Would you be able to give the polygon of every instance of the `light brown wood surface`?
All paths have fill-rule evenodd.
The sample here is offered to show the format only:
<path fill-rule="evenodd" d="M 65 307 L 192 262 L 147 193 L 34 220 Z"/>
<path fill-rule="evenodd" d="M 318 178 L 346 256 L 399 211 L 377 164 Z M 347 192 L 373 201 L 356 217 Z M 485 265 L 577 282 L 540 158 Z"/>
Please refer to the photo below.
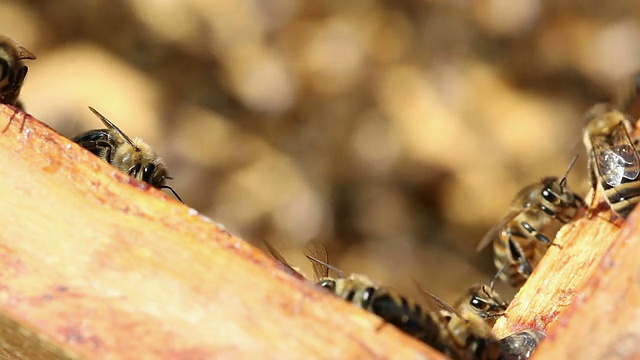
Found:
<path fill-rule="evenodd" d="M 274 260 L 188 207 L 155 189 L 131 179 L 38 121 L 5 105 L 0 106 L 0 150 L 2 205 L 0 209 L 0 357 L 10 359 L 88 358 L 103 359 L 285 359 L 290 358 L 321 359 L 373 358 L 386 359 L 441 359 L 445 357 L 400 332 L 391 325 L 381 326 L 381 320 L 284 272 Z"/>
<path fill-rule="evenodd" d="M 573 301 L 549 328 L 548 339 L 543 342 L 533 359 L 640 359 L 640 213 L 637 208 L 615 234 L 611 234 L 612 242 L 596 266 L 593 273 L 584 286 L 576 295 Z M 604 232 L 587 238 L 593 241 L 604 241 Z"/>

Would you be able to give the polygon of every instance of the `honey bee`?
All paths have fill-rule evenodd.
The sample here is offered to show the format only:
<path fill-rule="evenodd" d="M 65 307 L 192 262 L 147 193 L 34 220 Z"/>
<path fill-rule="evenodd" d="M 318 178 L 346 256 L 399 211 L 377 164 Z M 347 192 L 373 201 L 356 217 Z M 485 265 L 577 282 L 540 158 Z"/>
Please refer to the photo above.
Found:
<path fill-rule="evenodd" d="M 479 284 L 473 285 L 454 303 L 453 308 L 464 317 L 477 316 L 484 320 L 489 327 L 493 327 L 497 319 L 504 315 L 508 305 L 494 289 L 493 282 L 490 286 Z"/>
<path fill-rule="evenodd" d="M 499 341 L 492 332 L 491 328 L 486 321 L 474 312 L 462 313 L 445 302 L 416 283 L 418 289 L 442 309 L 435 313 L 440 315 L 441 337 L 441 342 L 447 346 L 438 349 L 447 355 L 456 359 L 477 359 L 492 360 L 499 359 L 501 348 Z"/>
<path fill-rule="evenodd" d="M 540 342 L 545 336 L 544 332 L 536 330 L 526 330 L 511 334 L 499 341 L 491 331 L 491 326 L 475 312 L 462 313 L 426 290 L 418 286 L 418 288 L 439 306 L 447 321 L 446 326 L 448 334 L 456 344 L 466 344 L 466 346 L 459 345 L 453 348 L 459 352 L 445 353 L 454 358 L 497 360 L 527 360 L 533 353 Z"/>
<path fill-rule="evenodd" d="M 471 321 L 455 316 L 444 317 L 439 311 L 430 311 L 411 299 L 374 284 L 366 275 L 356 274 L 351 274 L 347 276 L 340 270 L 326 263 L 326 250 L 322 249 L 306 255 L 313 264 L 318 285 L 349 302 L 378 316 L 399 329 L 451 357 L 465 360 L 478 359 L 497 360 L 500 349 L 499 341 L 492 335 L 491 330 L 486 323 L 478 317 Z M 328 277 L 329 270 L 334 271 L 338 278 Z"/>
<path fill-rule="evenodd" d="M 168 174 L 164 161 L 154 153 L 150 146 L 138 138 L 132 140 L 113 123 L 93 108 L 88 108 L 100 119 L 107 128 L 91 130 L 76 136 L 73 141 L 115 167 L 139 181 L 145 182 L 156 188 L 170 190 L 177 199 L 182 202 L 182 200 L 173 188 L 165 184 L 166 180 L 173 179 Z"/>
<path fill-rule="evenodd" d="M 501 348 L 500 360 L 528 360 L 539 344 L 545 337 L 545 333 L 538 330 L 525 330 L 510 335 L 500 340 Z"/>
<path fill-rule="evenodd" d="M 567 175 L 575 163 L 577 155 L 572 160 L 564 176 L 560 179 L 553 177 L 545 177 L 540 181 L 526 187 L 517 194 L 510 206 L 510 211 L 507 216 L 487 233 L 478 245 L 478 252 L 492 241 L 494 252 L 494 263 L 499 272 L 499 277 L 504 281 L 515 287 L 521 286 L 528 278 L 552 242 L 560 228 L 572 220 L 585 205 L 581 197 L 571 191 L 567 184 Z"/>
<path fill-rule="evenodd" d="M 587 124 L 584 130 L 583 140 L 589 157 L 588 161 L 592 187 L 597 190 L 599 184 L 603 190 L 606 200 L 615 214 L 623 218 L 627 217 L 630 212 L 640 200 L 640 184 L 638 177 L 640 173 L 640 157 L 629 135 L 634 129 L 632 121 L 628 116 L 606 104 L 596 104 L 586 114 Z M 593 200 L 597 199 L 594 193 Z M 590 207 L 593 210 L 593 201 Z"/>
<path fill-rule="evenodd" d="M 17 105 L 22 108 L 17 101 L 22 85 L 28 71 L 28 67 L 23 64 L 22 60 L 35 60 L 36 56 L 16 42 L 7 37 L 0 35 L 0 103 L 12 105 Z"/>

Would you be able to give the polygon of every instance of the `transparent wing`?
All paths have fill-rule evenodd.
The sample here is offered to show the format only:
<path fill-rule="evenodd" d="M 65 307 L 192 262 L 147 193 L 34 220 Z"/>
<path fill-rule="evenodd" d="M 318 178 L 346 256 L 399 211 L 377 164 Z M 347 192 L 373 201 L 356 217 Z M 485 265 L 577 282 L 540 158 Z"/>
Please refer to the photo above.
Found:
<path fill-rule="evenodd" d="M 441 309 L 450 314 L 455 315 L 464 320 L 464 317 L 454 308 L 442 299 L 437 296 L 424 288 L 414 279 L 413 281 L 416 286 L 423 296 L 429 305 L 429 307 L 436 311 L 431 304 L 434 303 Z"/>
<path fill-rule="evenodd" d="M 310 241 L 307 245 L 304 252 L 306 257 L 310 259 L 312 263 L 313 267 L 314 275 L 317 281 L 323 278 L 328 277 L 329 273 L 330 266 L 325 266 L 328 265 L 328 256 L 326 248 L 321 244 L 316 241 Z"/>
<path fill-rule="evenodd" d="M 292 275 L 299 277 L 303 275 L 291 266 L 277 249 L 269 242 L 266 239 L 262 239 L 263 244 L 267 249 L 273 258 L 274 258 L 283 265 L 285 271 Z"/>
<path fill-rule="evenodd" d="M 478 252 L 485 248 L 488 245 L 494 241 L 494 240 L 499 239 L 499 232 L 506 226 L 508 222 L 512 220 L 513 218 L 521 209 L 516 210 L 518 211 L 513 211 L 503 218 L 499 223 L 494 226 L 489 230 L 478 244 L 475 250 Z"/>
<path fill-rule="evenodd" d="M 640 158 L 635 148 L 632 144 L 623 123 L 622 122 L 613 129 L 610 139 L 604 136 L 592 136 L 591 139 L 594 161 L 597 167 L 599 174 L 608 185 L 613 186 L 620 185 L 624 178 L 631 180 L 637 178 L 640 173 Z"/>
<path fill-rule="evenodd" d="M 90 111 L 94 113 L 94 115 L 98 117 L 103 123 L 107 128 L 115 130 L 126 142 L 137 149 L 132 140 L 119 128 L 112 122 L 107 118 L 96 110 L 93 107 L 89 106 Z"/>
<path fill-rule="evenodd" d="M 625 169 L 623 173 L 623 177 L 632 180 L 637 178 L 640 173 L 640 157 L 629 136 L 629 135 L 622 121 L 614 129 L 613 134 L 614 152 L 624 160 L 625 164 Z"/>

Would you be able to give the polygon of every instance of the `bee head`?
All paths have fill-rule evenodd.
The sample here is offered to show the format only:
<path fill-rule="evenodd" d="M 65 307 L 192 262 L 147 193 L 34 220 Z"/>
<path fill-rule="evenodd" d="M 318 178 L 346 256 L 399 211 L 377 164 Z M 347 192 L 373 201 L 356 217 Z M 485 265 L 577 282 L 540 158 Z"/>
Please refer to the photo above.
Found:
<path fill-rule="evenodd" d="M 165 188 L 171 191 L 176 198 L 181 202 L 183 202 L 179 195 L 175 191 L 172 187 L 165 185 L 165 181 L 172 178 L 170 177 L 164 165 L 161 163 L 150 162 L 145 164 L 137 163 L 130 169 L 129 174 L 135 178 L 160 189 Z"/>
<path fill-rule="evenodd" d="M 503 315 L 507 307 L 506 303 L 496 291 L 485 285 L 474 285 L 469 290 L 469 305 L 471 309 L 483 318 L 490 317 L 498 317 Z"/>

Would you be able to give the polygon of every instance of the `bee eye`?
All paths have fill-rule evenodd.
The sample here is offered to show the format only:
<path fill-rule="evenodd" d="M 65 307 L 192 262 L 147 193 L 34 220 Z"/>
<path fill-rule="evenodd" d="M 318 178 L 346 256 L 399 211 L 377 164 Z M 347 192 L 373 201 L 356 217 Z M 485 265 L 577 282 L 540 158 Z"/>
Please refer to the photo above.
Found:
<path fill-rule="evenodd" d="M 545 187 L 542 191 L 542 195 L 545 200 L 551 203 L 555 203 L 557 200 L 557 196 L 553 193 L 551 189 L 547 187 Z"/>
<path fill-rule="evenodd" d="M 470 303 L 472 307 L 473 307 L 480 310 L 484 309 L 486 306 L 486 302 L 478 297 L 477 296 L 473 296 L 471 299 Z"/>
<path fill-rule="evenodd" d="M 156 165 L 152 163 L 148 163 L 150 164 L 145 165 L 142 170 L 142 175 L 141 177 L 142 181 L 146 182 L 153 185 L 152 183 L 153 177 L 153 175 L 156 169 Z"/>

